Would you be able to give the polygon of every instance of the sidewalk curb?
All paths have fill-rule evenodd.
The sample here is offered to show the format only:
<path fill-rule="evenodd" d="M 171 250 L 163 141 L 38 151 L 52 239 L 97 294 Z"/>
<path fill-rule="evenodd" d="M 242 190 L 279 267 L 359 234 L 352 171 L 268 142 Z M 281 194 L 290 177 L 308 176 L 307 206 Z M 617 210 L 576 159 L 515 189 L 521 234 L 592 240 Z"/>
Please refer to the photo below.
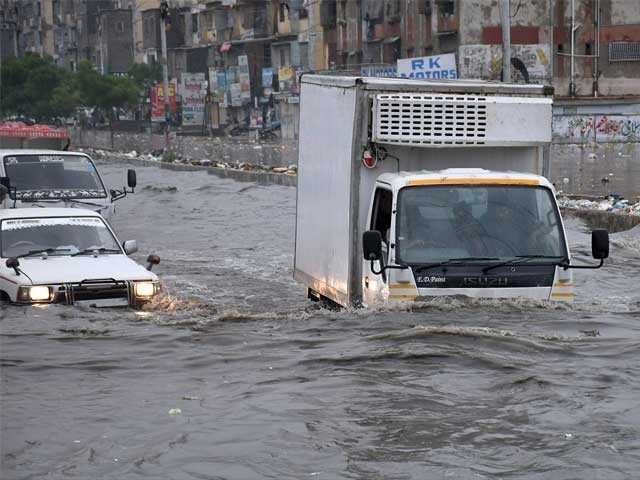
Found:
<path fill-rule="evenodd" d="M 114 163 L 132 163 L 144 166 L 151 166 L 163 169 L 178 171 L 205 171 L 209 174 L 224 178 L 229 178 L 240 181 L 246 181 L 255 182 L 264 185 L 268 185 L 273 184 L 278 185 L 295 187 L 297 184 L 297 176 L 284 173 L 277 173 L 220 168 L 212 166 L 208 166 L 184 164 L 177 164 L 138 158 L 134 158 L 123 156 L 108 154 L 97 158 Z"/>

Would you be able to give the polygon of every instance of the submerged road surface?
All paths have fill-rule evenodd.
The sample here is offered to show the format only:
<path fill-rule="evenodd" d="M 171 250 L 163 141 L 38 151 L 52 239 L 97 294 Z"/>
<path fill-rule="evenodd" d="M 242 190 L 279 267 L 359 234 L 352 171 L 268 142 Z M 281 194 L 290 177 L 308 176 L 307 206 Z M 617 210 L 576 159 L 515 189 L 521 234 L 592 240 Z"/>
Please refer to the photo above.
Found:
<path fill-rule="evenodd" d="M 440 300 L 416 309 L 336 312 L 316 309 L 306 299 L 306 290 L 292 280 L 295 188 L 241 183 L 200 172 L 174 172 L 151 167 L 137 167 L 140 185 L 136 194 L 120 201 L 114 225 L 121 239 L 138 239 L 140 262 L 151 252 L 163 258 L 157 269 L 165 285 L 165 295 L 143 312 L 52 307 L 0 307 L 0 435 L 1 479 L 424 479 L 428 478 L 619 479 L 637 478 L 640 467 L 640 230 L 612 235 L 611 258 L 601 270 L 574 271 L 579 296 L 574 306 Z M 572 248 L 586 262 L 591 239 L 582 223 L 568 221 Z M 121 186 L 125 178 L 125 166 L 101 165 L 111 187 Z"/>

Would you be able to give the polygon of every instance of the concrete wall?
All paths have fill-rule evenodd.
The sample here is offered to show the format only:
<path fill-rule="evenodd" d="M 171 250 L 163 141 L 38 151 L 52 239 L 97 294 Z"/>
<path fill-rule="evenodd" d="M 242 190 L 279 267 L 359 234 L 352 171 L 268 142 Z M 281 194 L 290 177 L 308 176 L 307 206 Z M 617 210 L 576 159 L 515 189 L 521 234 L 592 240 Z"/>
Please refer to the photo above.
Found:
<path fill-rule="evenodd" d="M 170 140 L 171 148 L 179 155 L 196 161 L 203 160 L 220 161 L 232 164 L 247 163 L 256 165 L 261 164 L 273 166 L 287 166 L 297 164 L 297 143 L 290 141 L 284 141 L 280 143 L 270 143 L 258 144 L 239 141 L 238 139 L 228 139 L 212 137 L 177 136 L 172 134 Z M 109 131 L 99 130 L 84 130 L 77 128 L 70 130 L 72 135 L 72 148 L 90 148 L 112 150 L 127 152 L 134 150 L 139 153 L 147 153 L 157 150 L 162 150 L 165 146 L 165 137 L 161 135 L 144 133 L 114 133 L 114 144 L 112 149 Z"/>

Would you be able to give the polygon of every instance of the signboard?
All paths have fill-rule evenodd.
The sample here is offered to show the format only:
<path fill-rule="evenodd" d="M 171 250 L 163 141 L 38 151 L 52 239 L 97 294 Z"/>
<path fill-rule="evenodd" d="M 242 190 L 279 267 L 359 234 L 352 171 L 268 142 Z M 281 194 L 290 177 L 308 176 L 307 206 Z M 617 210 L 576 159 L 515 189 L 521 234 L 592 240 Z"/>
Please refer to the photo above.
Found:
<path fill-rule="evenodd" d="M 455 54 L 444 54 L 434 56 L 410 58 L 397 60 L 397 68 L 398 76 L 407 78 L 426 79 L 453 79 L 458 78 L 456 66 Z"/>
<path fill-rule="evenodd" d="M 182 100 L 182 125 L 202 125 L 204 120 L 206 86 L 205 73 L 182 73 L 182 89 L 183 93 Z"/>
<path fill-rule="evenodd" d="M 151 122 L 165 122 L 164 101 L 164 87 L 162 83 L 158 83 L 153 87 L 151 89 Z M 174 82 L 169 82 L 169 104 L 171 113 L 176 111 L 176 90 Z"/>
<path fill-rule="evenodd" d="M 389 78 L 398 76 L 396 66 L 386 65 L 388 66 L 379 66 L 361 67 L 361 75 L 367 77 L 385 77 Z"/>

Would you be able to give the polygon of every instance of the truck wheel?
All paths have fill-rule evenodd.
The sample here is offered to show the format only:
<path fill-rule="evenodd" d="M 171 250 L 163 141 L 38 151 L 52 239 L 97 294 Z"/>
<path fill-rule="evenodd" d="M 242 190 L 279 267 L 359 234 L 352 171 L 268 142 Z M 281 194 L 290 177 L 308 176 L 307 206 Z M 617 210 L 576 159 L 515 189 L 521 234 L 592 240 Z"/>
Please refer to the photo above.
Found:
<path fill-rule="evenodd" d="M 316 292 L 310 288 L 308 288 L 308 299 L 309 299 L 313 302 L 318 302 L 321 300 L 322 296 L 317 292 Z"/>
<path fill-rule="evenodd" d="M 10 302 L 10 298 L 8 294 L 6 292 L 2 291 L 0 291 L 0 302 Z"/>

